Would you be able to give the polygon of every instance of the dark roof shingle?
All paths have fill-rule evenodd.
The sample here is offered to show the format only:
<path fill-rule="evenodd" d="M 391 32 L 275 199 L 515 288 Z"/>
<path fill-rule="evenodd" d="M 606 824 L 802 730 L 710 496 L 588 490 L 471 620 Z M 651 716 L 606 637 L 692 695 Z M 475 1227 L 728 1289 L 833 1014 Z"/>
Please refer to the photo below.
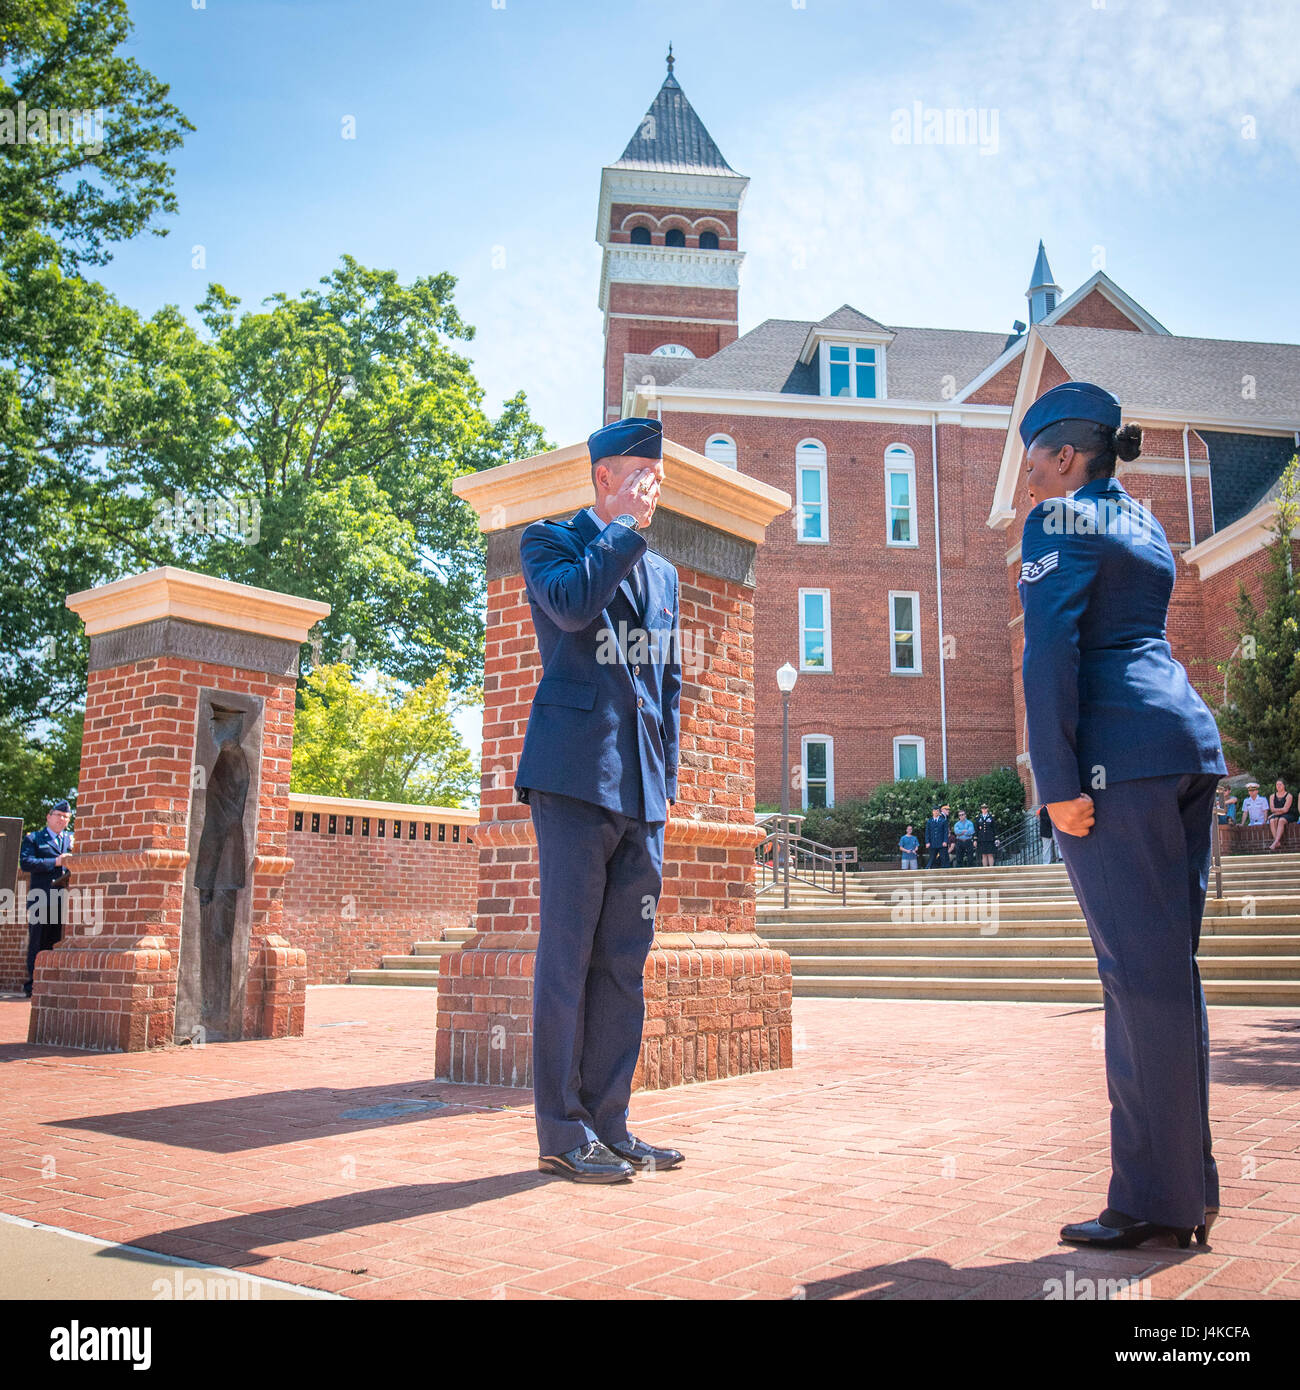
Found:
<path fill-rule="evenodd" d="M 628 167 L 683 172 L 735 174 L 689 102 L 675 77 L 670 72 L 615 167 Z"/>

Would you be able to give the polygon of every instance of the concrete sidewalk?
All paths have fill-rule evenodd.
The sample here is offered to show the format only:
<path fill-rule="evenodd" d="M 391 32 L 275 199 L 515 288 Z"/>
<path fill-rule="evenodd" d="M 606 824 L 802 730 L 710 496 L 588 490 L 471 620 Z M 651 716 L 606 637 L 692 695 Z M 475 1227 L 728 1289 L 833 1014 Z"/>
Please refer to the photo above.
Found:
<path fill-rule="evenodd" d="M 1060 1223 L 1093 1215 L 1105 1205 L 1108 1124 L 1098 1008 L 1074 1005 L 797 1000 L 795 1069 L 633 1097 L 634 1130 L 687 1151 L 684 1168 L 608 1188 L 575 1187 L 537 1174 L 530 1093 L 441 1083 L 432 1078 L 435 992 L 324 986 L 309 991 L 306 1037 L 119 1055 L 27 1046 L 28 1003 L 0 999 L 0 1212 L 144 1249 L 351 1297 L 819 1298 L 848 1296 L 981 1299 L 1086 1296 L 1100 1279 L 1111 1297 L 1195 1298 L 1300 1297 L 1300 1011 L 1212 1008 L 1214 1126 L 1225 1208 L 1208 1251 L 1155 1248 L 1103 1255 L 1058 1244 Z M 4 1296 L 40 1296 L 29 1271 L 0 1265 Z M 37 1269 L 60 1257 L 57 1241 L 47 1256 L 30 1246 Z M 104 1288 L 125 1287 L 104 1264 Z"/>

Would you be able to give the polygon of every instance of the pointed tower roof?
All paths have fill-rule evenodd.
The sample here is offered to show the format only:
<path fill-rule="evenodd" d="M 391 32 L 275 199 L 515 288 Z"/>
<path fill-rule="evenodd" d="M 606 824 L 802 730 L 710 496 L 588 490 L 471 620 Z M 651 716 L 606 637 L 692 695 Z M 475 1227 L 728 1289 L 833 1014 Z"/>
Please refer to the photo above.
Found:
<path fill-rule="evenodd" d="M 734 174 L 702 122 L 687 99 L 673 72 L 674 59 L 670 45 L 667 61 L 668 73 L 660 89 L 619 160 L 612 167 L 662 170 L 685 173 Z"/>
<path fill-rule="evenodd" d="M 1037 254 L 1027 293 L 1032 294 L 1035 290 L 1053 288 L 1059 291 L 1060 287 L 1055 281 L 1047 260 L 1043 240 L 1039 240 Z"/>

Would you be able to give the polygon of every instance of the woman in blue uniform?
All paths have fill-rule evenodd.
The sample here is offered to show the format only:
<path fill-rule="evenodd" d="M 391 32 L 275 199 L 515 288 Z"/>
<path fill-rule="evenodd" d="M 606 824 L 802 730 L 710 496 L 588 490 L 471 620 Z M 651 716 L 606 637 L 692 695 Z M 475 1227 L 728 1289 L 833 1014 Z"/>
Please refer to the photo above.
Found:
<path fill-rule="evenodd" d="M 1208 1120 L 1208 1026 L 1196 956 L 1209 867 L 1213 807 L 1217 782 L 1226 771 L 1215 720 L 1173 657 L 1164 629 L 1176 566 L 1162 527 L 1113 477 L 1117 461 L 1135 459 L 1141 450 L 1141 430 L 1122 423 L 1116 397 L 1091 383 L 1069 382 L 1044 393 L 1027 411 L 1020 426 L 1031 510 L 1024 525 L 1019 590 L 1024 611 L 1023 673 L 1031 766 L 1096 949 L 1105 1010 L 1105 1058 L 1111 1109 L 1111 1176 L 1107 1207 L 1096 1219 L 1063 1227 L 1062 1240 L 1098 1247 L 1133 1247 L 1159 1234 L 1205 1241 L 1220 1195 Z"/>

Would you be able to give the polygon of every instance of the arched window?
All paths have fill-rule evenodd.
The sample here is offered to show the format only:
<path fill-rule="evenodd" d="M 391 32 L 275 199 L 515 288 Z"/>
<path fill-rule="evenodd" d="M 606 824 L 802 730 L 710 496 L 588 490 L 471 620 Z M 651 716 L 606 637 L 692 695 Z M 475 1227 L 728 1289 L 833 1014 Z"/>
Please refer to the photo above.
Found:
<path fill-rule="evenodd" d="M 704 452 L 706 457 L 730 467 L 736 468 L 738 459 L 736 442 L 727 434 L 715 434 L 710 437 L 705 445 Z"/>
<path fill-rule="evenodd" d="M 801 441 L 796 450 L 796 539 L 802 543 L 826 543 L 828 538 L 827 456 L 825 446 L 818 440 L 809 438 Z"/>
<path fill-rule="evenodd" d="M 679 228 L 672 228 L 666 233 L 665 240 L 665 245 L 669 247 L 685 247 L 685 233 Z"/>
<path fill-rule="evenodd" d="M 638 225 L 631 230 L 631 244 L 636 245 L 651 245 L 651 233 L 649 227 L 642 225 Z"/>
<path fill-rule="evenodd" d="M 915 547 L 918 543 L 915 519 L 915 462 L 912 450 L 906 445 L 896 443 L 890 445 L 884 452 L 886 499 L 887 545 Z"/>
<path fill-rule="evenodd" d="M 699 240 L 699 249 L 717 250 L 719 245 L 717 232 L 707 230 L 700 233 Z"/>

